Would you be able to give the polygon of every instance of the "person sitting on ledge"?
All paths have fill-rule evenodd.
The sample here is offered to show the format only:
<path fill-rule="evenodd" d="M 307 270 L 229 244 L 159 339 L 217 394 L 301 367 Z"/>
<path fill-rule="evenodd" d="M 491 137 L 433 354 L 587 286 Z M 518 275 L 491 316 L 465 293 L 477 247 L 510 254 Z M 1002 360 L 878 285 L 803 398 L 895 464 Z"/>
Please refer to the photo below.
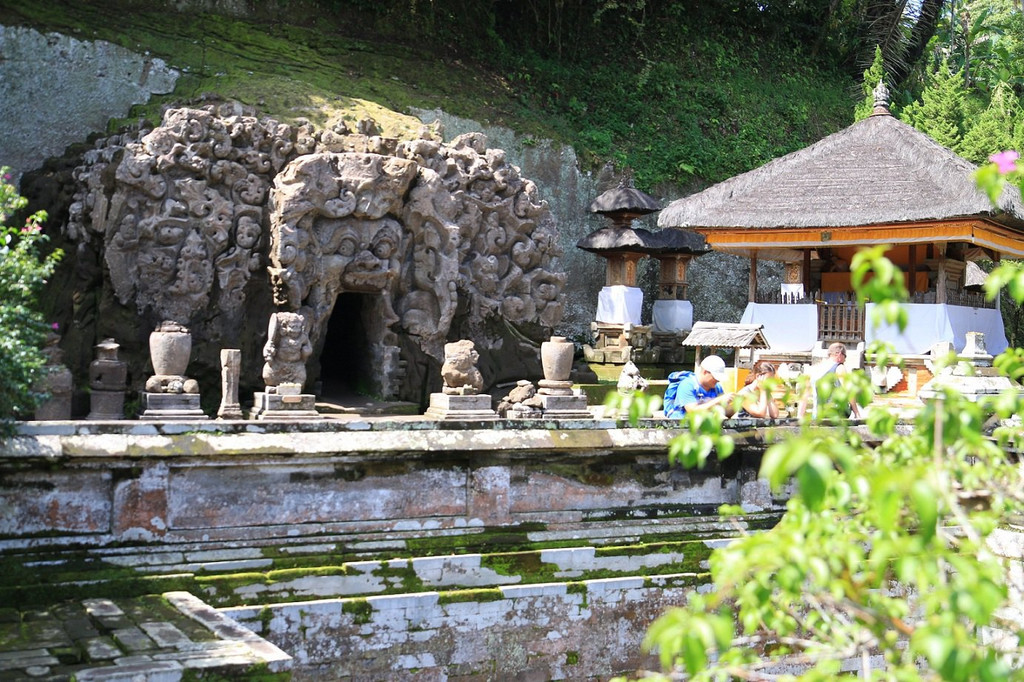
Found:
<path fill-rule="evenodd" d="M 764 385 L 765 381 L 775 379 L 776 373 L 774 365 L 765 361 L 758 361 L 753 367 L 747 378 L 746 385 L 737 394 L 743 397 L 742 406 L 736 417 L 746 417 L 776 419 L 779 415 L 779 409 L 772 396 L 771 388 Z"/>
<path fill-rule="evenodd" d="M 680 418 L 687 412 L 707 410 L 720 406 L 725 411 L 727 416 L 731 416 L 734 408 L 732 402 L 734 394 L 725 392 L 721 384 L 727 374 L 724 360 L 720 356 L 710 355 L 702 360 L 697 366 L 695 372 L 681 371 L 669 374 L 668 379 L 669 383 L 664 396 L 663 409 L 666 417 Z"/>

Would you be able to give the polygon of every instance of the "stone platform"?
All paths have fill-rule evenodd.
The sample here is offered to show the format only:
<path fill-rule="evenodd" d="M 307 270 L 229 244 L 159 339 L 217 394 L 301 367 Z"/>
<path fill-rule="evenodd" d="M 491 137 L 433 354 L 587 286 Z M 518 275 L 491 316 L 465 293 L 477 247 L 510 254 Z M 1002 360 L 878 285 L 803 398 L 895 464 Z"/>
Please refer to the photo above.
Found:
<path fill-rule="evenodd" d="M 52 604 L 111 598 L 127 614 L 123 600 L 159 592 L 188 591 L 292 655 L 296 679 L 482 679 L 472 671 L 492 671 L 491 679 L 586 679 L 657 665 L 639 644 L 653 617 L 704 583 L 711 549 L 731 539 L 739 528 L 715 514 L 721 504 L 740 504 L 751 512 L 742 525 L 749 531 L 772 526 L 785 504 L 755 478 L 767 438 L 793 425 L 734 422 L 738 453 L 693 472 L 668 463 L 667 448 L 680 426 L 671 419 L 642 420 L 636 429 L 615 418 L 448 421 L 422 417 L 348 417 L 307 422 L 25 422 L 0 451 L 0 542 L 0 604 L 39 614 Z"/>
<path fill-rule="evenodd" d="M 243 679 L 258 671 L 266 681 L 290 679 L 292 659 L 281 650 L 188 593 L 176 592 L 128 599 L 95 598 L 60 603 L 47 608 L 20 610 L 10 607 L 0 608 L 0 679 L 96 681 L 172 680 L 208 678 Z"/>

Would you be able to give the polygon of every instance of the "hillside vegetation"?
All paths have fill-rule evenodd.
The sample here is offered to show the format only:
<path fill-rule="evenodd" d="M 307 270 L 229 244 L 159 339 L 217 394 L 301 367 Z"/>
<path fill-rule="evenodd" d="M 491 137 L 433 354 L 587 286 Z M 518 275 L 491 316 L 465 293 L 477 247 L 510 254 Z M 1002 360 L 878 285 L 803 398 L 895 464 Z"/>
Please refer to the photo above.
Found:
<path fill-rule="evenodd" d="M 150 3 L 93 0 L 29 3 L 0 0 L 0 23 L 63 32 L 82 40 L 104 40 L 161 58 L 183 73 L 175 92 L 134 110 L 129 120 L 111 122 L 112 129 L 145 118 L 155 123 L 162 105 L 230 97 L 287 122 L 303 116 L 322 126 L 340 115 L 351 124 L 369 114 L 391 135 L 414 134 L 419 122 L 406 115 L 410 108 L 439 109 L 462 117 L 512 128 L 521 134 L 571 144 L 589 168 L 611 163 L 634 172 L 638 187 L 695 187 L 716 181 L 803 146 L 851 122 L 860 66 L 801 32 L 797 16 L 778 16 L 752 3 L 713 3 L 700 9 L 673 2 L 516 3 L 462 2 L 303 2 L 255 3 L 246 16 L 229 16 L 188 9 L 177 11 Z"/>

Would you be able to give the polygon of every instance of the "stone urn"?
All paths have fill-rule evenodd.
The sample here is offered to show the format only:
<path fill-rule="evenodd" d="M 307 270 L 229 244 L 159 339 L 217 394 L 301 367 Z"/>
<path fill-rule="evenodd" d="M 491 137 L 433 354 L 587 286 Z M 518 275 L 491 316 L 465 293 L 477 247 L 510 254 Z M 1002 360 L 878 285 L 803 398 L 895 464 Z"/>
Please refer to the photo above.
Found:
<path fill-rule="evenodd" d="M 541 361 L 545 380 L 551 382 L 567 382 L 570 378 L 575 351 L 574 344 L 562 336 L 552 336 L 549 341 L 541 343 Z"/>
<path fill-rule="evenodd" d="M 162 376 L 184 376 L 189 363 L 192 344 L 192 338 L 187 328 L 175 322 L 164 321 L 151 334 L 149 340 L 151 361 L 153 366 L 155 375 Z"/>

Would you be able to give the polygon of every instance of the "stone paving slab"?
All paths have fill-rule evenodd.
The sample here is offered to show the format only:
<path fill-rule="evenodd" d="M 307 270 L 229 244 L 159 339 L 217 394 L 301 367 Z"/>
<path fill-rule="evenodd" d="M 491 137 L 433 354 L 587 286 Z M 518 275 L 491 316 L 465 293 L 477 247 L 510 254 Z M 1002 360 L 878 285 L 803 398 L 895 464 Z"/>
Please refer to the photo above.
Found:
<path fill-rule="evenodd" d="M 25 680 L 113 682 L 177 682 L 190 674 L 194 680 L 197 673 L 243 680 L 249 672 L 260 675 L 260 679 L 289 679 L 293 659 L 278 648 L 188 593 L 170 592 L 165 594 L 125 599 L 88 599 L 57 604 L 50 608 L 20 612 L 10 608 L 3 609 L 0 633 L 0 680 Z"/>

